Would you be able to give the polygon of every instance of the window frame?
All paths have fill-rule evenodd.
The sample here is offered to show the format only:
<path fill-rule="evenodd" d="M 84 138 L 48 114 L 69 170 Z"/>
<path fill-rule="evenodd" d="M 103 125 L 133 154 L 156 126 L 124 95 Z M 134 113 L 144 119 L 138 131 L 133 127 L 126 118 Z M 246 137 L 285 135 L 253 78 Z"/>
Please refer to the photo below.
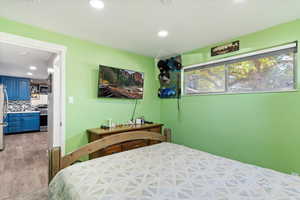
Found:
<path fill-rule="evenodd" d="M 298 41 L 285 45 L 283 45 L 267 49 L 256 51 L 235 56 L 233 56 L 222 59 L 215 60 L 204 63 L 187 66 L 182 68 L 181 75 L 181 96 L 197 96 L 202 95 L 235 94 L 250 94 L 271 93 L 294 92 L 298 91 L 297 85 L 298 79 L 298 63 L 297 59 L 298 47 Z M 247 58 L 251 59 L 252 58 L 263 57 L 268 54 L 272 55 L 277 53 L 275 52 L 282 52 L 289 49 L 295 49 L 293 57 L 293 88 L 291 89 L 277 90 L 247 91 L 242 92 L 230 91 L 228 89 L 228 65 L 232 63 L 238 62 Z M 191 94 L 185 94 L 185 71 L 192 69 L 207 68 L 220 66 L 225 65 L 225 91 L 219 92 L 203 92 Z"/>

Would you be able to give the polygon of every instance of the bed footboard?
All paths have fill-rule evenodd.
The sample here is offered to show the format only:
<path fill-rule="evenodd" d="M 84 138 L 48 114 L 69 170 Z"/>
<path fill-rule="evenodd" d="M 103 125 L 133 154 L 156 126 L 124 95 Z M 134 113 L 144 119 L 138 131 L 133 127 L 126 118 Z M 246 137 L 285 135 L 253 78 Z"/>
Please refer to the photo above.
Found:
<path fill-rule="evenodd" d="M 61 170 L 71 165 L 83 156 L 85 156 L 95 152 L 106 148 L 112 145 L 120 144 L 121 143 L 136 140 L 151 140 L 165 142 L 171 142 L 171 129 L 164 129 L 164 135 L 158 133 L 146 131 L 137 131 L 119 134 L 114 135 L 110 136 L 104 138 L 90 143 L 85 145 L 78 149 L 62 157 L 61 156 L 61 151 L 60 147 L 55 147 L 49 150 L 49 183 L 55 175 Z"/>

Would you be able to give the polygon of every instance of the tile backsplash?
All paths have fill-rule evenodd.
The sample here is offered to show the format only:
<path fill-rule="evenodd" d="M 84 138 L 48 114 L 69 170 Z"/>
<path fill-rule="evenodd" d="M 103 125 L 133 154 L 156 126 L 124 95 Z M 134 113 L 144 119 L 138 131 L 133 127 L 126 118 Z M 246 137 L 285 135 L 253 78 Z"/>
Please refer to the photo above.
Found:
<path fill-rule="evenodd" d="M 30 111 L 34 110 L 34 109 L 31 104 L 31 103 L 30 99 L 29 101 L 8 101 L 8 112 L 17 112 L 26 111 Z"/>

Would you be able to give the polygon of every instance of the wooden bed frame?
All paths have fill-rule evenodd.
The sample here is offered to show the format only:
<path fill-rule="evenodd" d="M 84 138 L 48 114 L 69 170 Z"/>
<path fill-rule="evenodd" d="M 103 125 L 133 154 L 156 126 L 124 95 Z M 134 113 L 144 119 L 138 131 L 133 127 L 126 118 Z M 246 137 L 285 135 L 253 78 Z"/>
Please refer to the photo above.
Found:
<path fill-rule="evenodd" d="M 73 164 L 83 156 L 86 156 L 97 151 L 104 149 L 112 145 L 120 144 L 121 143 L 136 140 L 151 140 L 163 142 L 171 142 L 171 129 L 164 129 L 163 135 L 158 133 L 147 131 L 137 131 L 113 135 L 104 138 L 87 144 L 76 150 L 62 157 L 61 156 L 61 151 L 60 147 L 55 147 L 49 151 L 49 183 L 55 175 L 61 170 Z"/>

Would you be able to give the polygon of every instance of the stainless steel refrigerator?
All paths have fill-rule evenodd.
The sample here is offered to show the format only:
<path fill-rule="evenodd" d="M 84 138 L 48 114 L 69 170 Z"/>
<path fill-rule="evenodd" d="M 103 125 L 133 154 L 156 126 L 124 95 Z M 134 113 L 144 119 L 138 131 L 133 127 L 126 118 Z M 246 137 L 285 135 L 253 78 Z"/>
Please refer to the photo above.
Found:
<path fill-rule="evenodd" d="M 6 89 L 4 85 L 0 85 L 0 150 L 3 150 L 4 148 L 4 130 L 3 130 L 6 125 L 7 125 L 4 121 L 5 117 L 6 119 L 8 106 L 8 101 Z"/>

